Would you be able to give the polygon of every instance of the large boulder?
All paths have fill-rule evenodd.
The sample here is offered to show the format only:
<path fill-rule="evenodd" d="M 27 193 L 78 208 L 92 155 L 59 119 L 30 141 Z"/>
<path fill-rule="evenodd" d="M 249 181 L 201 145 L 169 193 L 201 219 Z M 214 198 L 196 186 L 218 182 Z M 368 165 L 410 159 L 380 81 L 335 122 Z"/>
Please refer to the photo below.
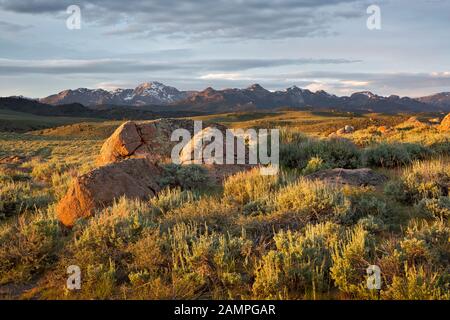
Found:
<path fill-rule="evenodd" d="M 194 131 L 194 120 L 174 119 L 167 118 L 143 122 L 136 122 L 128 121 L 123 124 L 106 140 L 101 149 L 100 154 L 97 159 L 97 163 L 99 166 L 131 158 L 141 158 L 145 157 L 155 161 L 159 161 L 170 157 L 172 149 L 178 142 L 171 141 L 171 135 L 177 129 L 186 129 L 193 137 Z M 227 128 L 219 124 L 211 123 L 202 125 L 205 127 L 212 127 L 219 128 L 222 132 Z"/>
<path fill-rule="evenodd" d="M 172 153 L 172 149 L 178 142 L 172 142 L 171 137 L 174 130 L 179 129 L 186 129 L 192 136 L 194 132 L 194 121 L 179 119 L 162 119 L 158 120 L 139 123 L 129 121 L 121 125 L 104 143 L 97 161 L 100 167 L 74 179 L 67 193 L 58 204 L 57 209 L 58 218 L 64 225 L 71 227 L 79 218 L 93 216 L 97 210 L 112 204 L 115 199 L 122 196 L 144 200 L 154 196 L 159 192 L 161 188 L 158 182 L 162 180 L 164 173 L 164 168 L 156 163 L 165 163 Z M 226 177 L 239 171 L 249 169 L 248 165 L 225 165 L 209 164 L 204 166 L 207 170 L 210 182 L 219 183 Z M 205 129 L 199 132 L 197 138 L 202 134 L 204 139 L 210 137 L 214 129 L 218 129 L 226 138 L 226 127 L 215 123 L 204 125 Z M 191 164 L 191 154 L 186 147 L 182 152 L 182 164 Z M 204 149 L 209 143 L 201 141 L 200 150 Z M 190 145 L 197 139 L 191 139 Z M 207 159 L 203 159 L 203 165 Z"/>
<path fill-rule="evenodd" d="M 123 196 L 130 198 L 147 199 L 156 195 L 161 190 L 158 182 L 163 170 L 159 167 L 152 163 L 147 159 L 130 159 L 124 161 L 108 165 L 95 169 L 88 173 L 80 176 L 74 179 L 67 193 L 58 204 L 56 209 L 58 218 L 65 226 L 71 227 L 79 218 L 93 216 L 96 210 L 111 205 L 114 199 Z"/>
<path fill-rule="evenodd" d="M 440 124 L 439 129 L 439 130 L 444 131 L 450 131 L 450 113 L 446 115 Z"/>
<path fill-rule="evenodd" d="M 336 184 L 358 186 L 376 186 L 383 183 L 388 179 L 383 175 L 375 172 L 371 169 L 367 168 L 357 169 L 347 169 L 338 168 L 334 169 L 331 169 L 319 171 L 315 173 L 306 176 L 305 178 L 313 180 L 321 180 L 332 184 Z"/>
<path fill-rule="evenodd" d="M 192 135 L 194 128 L 194 124 L 192 120 L 176 119 L 160 119 L 140 123 L 129 121 L 123 124 L 106 140 L 101 149 L 100 154 L 97 159 L 97 165 L 103 165 L 119 161 L 130 158 L 139 158 L 146 157 L 155 160 L 170 156 L 171 150 L 176 143 L 171 141 L 171 136 L 174 130 L 181 128 L 188 130 Z"/>
<path fill-rule="evenodd" d="M 192 138 L 180 152 L 180 160 L 181 164 L 212 164 L 216 163 L 221 164 L 227 164 L 227 140 L 229 138 L 233 139 L 233 148 L 231 158 L 233 162 L 228 164 L 244 164 L 248 163 L 249 150 L 248 146 L 249 142 L 244 136 L 239 140 L 243 143 L 244 151 L 240 156 L 237 152 L 238 148 L 238 136 L 234 135 L 232 131 L 226 132 L 226 127 L 206 127 L 192 137 Z M 221 135 L 222 141 L 220 142 L 215 140 Z"/>
<path fill-rule="evenodd" d="M 429 123 L 423 121 L 417 117 L 414 116 L 409 118 L 405 121 L 396 126 L 396 128 L 403 130 L 408 130 L 420 128 L 425 128 L 430 127 Z"/>

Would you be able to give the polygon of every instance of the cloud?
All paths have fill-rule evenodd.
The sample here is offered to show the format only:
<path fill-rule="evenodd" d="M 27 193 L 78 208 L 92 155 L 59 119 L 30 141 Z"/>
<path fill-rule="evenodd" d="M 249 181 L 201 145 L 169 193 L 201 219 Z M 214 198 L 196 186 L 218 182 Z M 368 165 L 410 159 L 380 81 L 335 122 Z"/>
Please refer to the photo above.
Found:
<path fill-rule="evenodd" d="M 4 32 L 15 33 L 23 31 L 32 27 L 31 25 L 23 25 L 5 21 L 0 21 L 0 30 L 2 30 Z"/>
<path fill-rule="evenodd" d="M 277 88 L 286 83 L 295 84 L 300 82 L 308 84 L 304 87 L 314 90 L 323 90 L 338 94 L 348 94 L 356 91 L 367 90 L 386 95 L 404 93 L 410 96 L 412 91 L 417 96 L 438 91 L 447 91 L 450 86 L 450 71 L 424 73 L 405 72 L 391 73 L 349 72 L 312 71 L 310 72 L 301 72 L 285 74 L 262 74 L 254 75 L 252 78 L 262 83 L 278 83 Z"/>
<path fill-rule="evenodd" d="M 446 87 L 450 86 L 450 72 L 446 71 L 440 72 L 420 73 L 408 72 L 386 73 L 345 72 L 338 72 L 320 71 L 318 72 L 304 72 L 278 75 L 279 78 L 286 79 L 296 79 L 300 78 L 305 79 L 333 79 L 347 85 L 350 83 L 367 82 L 367 86 L 379 87 L 383 86 L 386 87 L 402 89 L 417 89 L 437 87 Z M 265 75 L 268 77 L 273 78 L 273 75 Z"/>
<path fill-rule="evenodd" d="M 130 59 L 102 59 L 80 60 L 72 59 L 34 60 L 0 59 L 0 73 L 5 74 L 25 74 L 29 73 L 46 74 L 108 74 L 121 73 L 123 74 L 149 72 L 190 71 L 193 77 L 199 72 L 224 72 L 229 73 L 233 71 L 242 71 L 254 69 L 311 64 L 341 64 L 358 62 L 357 60 L 335 59 L 221 59 L 174 61 L 150 61 Z"/>
<path fill-rule="evenodd" d="M 245 80 L 247 79 L 241 75 L 243 74 L 237 73 L 208 73 L 210 74 L 203 75 L 199 77 L 199 79 L 206 80 L 233 80 L 231 81 L 238 80 Z M 247 78 L 248 80 L 250 79 L 248 78 Z"/>
<path fill-rule="evenodd" d="M 336 21 L 360 17 L 366 15 L 364 5 L 368 0 L 216 0 L 212 2 L 208 0 L 154 0 L 150 1 L 130 0 L 125 2 L 121 0 L 84 0 L 77 3 L 82 9 L 82 16 L 86 21 L 106 27 L 105 34 L 112 35 L 133 35 L 141 37 L 179 37 L 201 39 L 219 38 L 242 39 L 277 39 L 321 36 L 334 34 L 333 25 Z M 0 0 L 0 8 L 4 10 L 19 13 L 52 13 L 57 14 L 63 12 L 69 5 L 73 4 L 73 0 Z"/>

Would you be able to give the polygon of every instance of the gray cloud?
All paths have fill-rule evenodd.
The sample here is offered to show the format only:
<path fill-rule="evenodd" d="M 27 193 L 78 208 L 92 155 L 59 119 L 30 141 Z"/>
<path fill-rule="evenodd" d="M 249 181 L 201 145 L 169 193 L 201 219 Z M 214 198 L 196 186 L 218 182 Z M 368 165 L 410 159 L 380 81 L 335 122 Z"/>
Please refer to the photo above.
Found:
<path fill-rule="evenodd" d="M 32 27 L 31 25 L 23 25 L 5 21 L 0 21 L 0 30 L 2 30 L 4 32 L 15 33 L 23 31 Z"/>
<path fill-rule="evenodd" d="M 343 82 L 349 81 L 360 82 L 368 82 L 370 86 L 377 88 L 382 87 L 386 87 L 402 89 L 417 89 L 439 87 L 450 87 L 450 72 L 422 73 L 410 73 L 406 72 L 390 73 L 375 73 L 353 72 L 338 72 L 320 71 L 318 72 L 306 72 L 286 74 L 282 74 L 277 76 L 278 79 L 290 80 L 297 79 L 320 79 L 326 82 L 332 79 Z M 265 75 L 261 78 L 266 78 L 273 79 L 273 75 Z"/>
<path fill-rule="evenodd" d="M 368 0 L 283 0 L 271 1 L 249 0 L 159 0 L 147 1 L 131 0 L 124 2 L 120 0 L 86 0 L 77 2 L 82 8 L 82 17 L 90 22 L 106 27 L 105 35 L 127 35 L 131 34 L 138 37 L 164 37 L 205 39 L 212 38 L 251 39 L 275 39 L 321 36 L 334 34 L 333 24 L 336 20 L 356 18 L 365 15 L 365 10 L 363 6 Z M 0 0 L 0 9 L 21 13 L 60 13 L 74 2 L 71 0 Z"/>

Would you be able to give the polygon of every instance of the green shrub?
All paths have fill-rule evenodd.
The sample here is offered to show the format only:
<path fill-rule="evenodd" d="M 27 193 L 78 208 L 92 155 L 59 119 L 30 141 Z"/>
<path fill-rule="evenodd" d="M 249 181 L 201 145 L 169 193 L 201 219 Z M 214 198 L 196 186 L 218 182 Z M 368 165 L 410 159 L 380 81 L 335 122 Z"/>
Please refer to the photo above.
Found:
<path fill-rule="evenodd" d="M 125 198 L 121 198 L 110 207 L 106 208 L 93 217 L 86 221 L 80 221 L 75 225 L 74 230 L 75 241 L 69 246 L 76 263 L 82 263 L 83 265 L 98 264 L 105 264 L 110 260 L 119 267 L 125 251 L 125 247 L 138 240 L 144 229 L 157 227 L 150 209 L 145 203 L 135 200 L 130 200 Z"/>
<path fill-rule="evenodd" d="M 396 244 L 393 250 L 388 250 L 380 263 L 387 282 L 386 290 L 382 290 L 382 297 L 386 299 L 449 299 L 448 293 L 450 288 L 450 279 L 448 271 L 448 262 L 450 258 L 450 244 L 448 240 L 450 236 L 450 228 L 441 220 L 437 220 L 430 223 L 425 221 L 421 221 L 413 220 L 406 230 L 405 237 Z"/>
<path fill-rule="evenodd" d="M 61 173 L 53 173 L 51 176 L 51 181 L 52 189 L 56 199 L 59 200 L 63 198 L 67 191 L 72 180 L 73 175 L 74 173 L 66 171 L 67 172 Z"/>
<path fill-rule="evenodd" d="M 190 225 L 180 224 L 173 227 L 168 234 L 168 242 L 170 242 L 172 262 L 171 268 L 173 277 L 185 279 L 189 285 L 197 290 L 206 289 L 210 293 L 212 298 L 225 298 L 232 299 L 241 298 L 245 293 L 245 284 L 249 282 L 250 278 L 248 275 L 251 269 L 249 260 L 252 248 L 252 242 L 246 239 L 244 234 L 240 237 L 234 237 L 228 234 L 221 234 L 214 232 L 210 232 L 207 228 L 204 232 L 194 225 Z"/>
<path fill-rule="evenodd" d="M 448 194 L 448 189 L 450 182 L 450 167 L 446 161 L 442 160 L 433 160 L 431 161 L 415 162 L 411 167 L 407 168 L 403 171 L 402 175 L 398 181 L 392 181 L 385 186 L 385 193 L 395 198 L 399 201 L 406 202 L 406 203 L 417 202 L 423 199 L 437 199 Z"/>
<path fill-rule="evenodd" d="M 362 228 L 370 233 L 375 234 L 385 230 L 386 227 L 383 221 L 383 220 L 376 216 L 370 215 L 366 216 L 366 217 L 359 219 L 358 223 Z"/>
<path fill-rule="evenodd" d="M 280 146 L 280 164 L 286 168 L 303 169 L 306 167 L 311 158 L 321 158 L 326 165 L 331 168 L 357 168 L 360 164 L 360 153 L 357 147 L 350 141 L 343 139 L 326 139 L 322 140 L 314 139 L 310 139 L 300 143 L 291 143 Z"/>
<path fill-rule="evenodd" d="M 436 199 L 423 199 L 418 203 L 417 207 L 424 215 L 435 218 L 444 219 L 448 220 L 450 217 L 450 197 L 449 196 L 445 197 L 440 197 Z"/>
<path fill-rule="evenodd" d="M 249 202 L 244 205 L 242 210 L 242 214 L 248 216 L 252 216 L 263 215 L 269 213 L 273 208 L 272 209 L 272 204 L 269 200 L 265 199 L 267 200 L 261 199 L 263 200 L 257 200 Z"/>
<path fill-rule="evenodd" d="M 192 164 L 190 165 L 183 165 L 169 164 L 164 166 L 164 174 L 159 183 L 162 188 L 169 187 L 180 187 L 184 190 L 198 189 L 206 187 L 208 183 L 208 175 L 207 171 L 204 167 L 197 165 Z"/>
<path fill-rule="evenodd" d="M 59 222 L 54 216 L 53 211 L 40 211 L 17 218 L 17 223 L 11 225 L 1 234 L 0 241 L 0 283 L 10 282 L 19 283 L 29 281 L 33 275 L 40 273 L 51 266 L 57 258 L 58 251 L 62 238 Z"/>
<path fill-rule="evenodd" d="M 432 153 L 429 149 L 421 145 L 417 144 L 382 143 L 364 150 L 363 155 L 364 162 L 367 166 L 391 168 L 410 164 L 413 160 L 421 160 L 426 158 Z"/>
<path fill-rule="evenodd" d="M 329 269 L 331 265 L 331 251 L 335 242 L 339 240 L 342 228 L 335 224 L 328 222 L 315 225 L 308 225 L 303 233 L 287 231 L 287 232 L 282 231 L 276 234 L 274 238 L 276 249 L 271 250 L 264 255 L 255 274 L 255 281 L 253 285 L 253 294 L 256 299 L 298 299 L 307 298 L 314 299 L 319 298 L 322 293 L 329 291 L 331 286 L 329 273 Z"/>
<path fill-rule="evenodd" d="M 31 176 L 36 180 L 48 182 L 51 181 L 51 178 L 53 174 L 57 173 L 61 174 L 62 173 L 68 169 L 67 165 L 55 162 L 41 162 L 33 161 L 32 164 L 32 169 Z"/>
<path fill-rule="evenodd" d="M 156 194 L 158 195 L 150 200 L 150 205 L 154 211 L 155 214 L 163 214 L 169 211 L 179 207 L 187 203 L 196 201 L 200 198 L 199 194 L 188 190 L 183 191 L 179 188 L 172 189 L 167 188 Z"/>
<path fill-rule="evenodd" d="M 298 182 L 289 185 L 281 189 L 275 196 L 275 204 L 277 209 L 284 212 L 289 212 L 296 215 L 300 215 L 305 222 L 318 222 L 333 219 L 336 215 L 341 215 L 348 209 L 349 205 L 344 196 L 343 192 L 336 187 L 321 181 L 312 181 L 301 178 Z"/>
<path fill-rule="evenodd" d="M 350 209 L 342 212 L 339 218 L 340 223 L 347 225 L 352 225 L 356 223 L 361 219 L 370 216 L 379 220 L 387 219 L 391 214 L 390 210 L 385 202 L 367 190 L 363 190 L 365 189 L 352 192 L 347 197 L 350 202 Z"/>
<path fill-rule="evenodd" d="M 235 226 L 234 221 L 241 211 L 235 205 L 223 200 L 224 199 L 214 196 L 205 196 L 196 201 L 188 202 L 177 208 L 174 208 L 166 213 L 160 223 L 160 228 L 164 231 L 166 231 L 174 226 L 174 225 L 182 223 L 196 223 L 200 228 L 206 224 L 209 226 L 211 230 L 222 232 L 228 232 Z"/>
<path fill-rule="evenodd" d="M 24 212 L 29 209 L 36 208 L 42 208 L 48 205 L 53 199 L 46 191 L 41 189 L 29 182 L 12 182 L 4 182 L 0 188 L 0 219 L 16 215 Z"/>
<path fill-rule="evenodd" d="M 309 140 L 308 136 L 294 128 L 286 127 L 285 127 L 280 130 L 280 142 L 283 146 L 283 144 L 288 144 L 295 143 L 297 144 Z"/>
<path fill-rule="evenodd" d="M 357 225 L 353 230 L 348 230 L 347 234 L 344 238 L 337 242 L 332 253 L 333 264 L 330 270 L 332 278 L 339 290 L 353 298 L 366 298 L 371 297 L 373 293 L 368 290 L 366 280 L 367 268 L 373 263 L 369 263 L 375 259 L 374 248 L 374 239 L 367 231 L 363 229 L 361 225 Z"/>
<path fill-rule="evenodd" d="M 450 261 L 450 229 L 445 222 L 438 220 L 431 222 L 420 221 L 422 222 L 413 221 L 407 228 L 405 238 L 400 243 L 401 251 L 401 257 L 402 261 L 409 262 L 411 266 L 413 262 L 418 262 L 418 256 L 420 261 L 421 262 L 426 261 L 431 266 L 435 268 L 448 268 L 448 261 Z M 419 244 L 414 246 L 421 248 L 418 250 L 406 250 L 406 248 L 413 248 L 412 243 Z"/>
<path fill-rule="evenodd" d="M 116 278 L 117 278 L 115 265 L 113 261 L 110 260 L 108 263 L 102 264 L 89 264 L 85 269 L 84 275 L 85 275 L 82 279 L 81 293 L 81 297 L 92 299 L 97 299 L 101 300 L 108 299 L 114 299 L 116 295 Z M 76 291 L 75 294 L 79 294 Z"/>
<path fill-rule="evenodd" d="M 383 299 L 400 300 L 450 300 L 450 287 L 448 281 L 446 284 L 440 283 L 440 276 L 438 273 L 427 271 L 421 266 L 417 267 L 405 264 L 404 269 L 404 275 L 402 276 L 398 275 L 394 276 L 393 280 L 386 290 L 382 292 Z"/>
<path fill-rule="evenodd" d="M 323 161 L 324 160 L 318 157 L 314 157 L 312 158 L 311 158 L 304 169 L 302 170 L 302 174 L 306 175 L 314 173 L 321 170 L 328 169 L 331 167 Z"/>
<path fill-rule="evenodd" d="M 278 176 L 272 175 L 261 175 L 259 169 L 255 169 L 245 172 L 241 172 L 227 178 L 224 182 L 224 197 L 233 202 L 242 205 L 248 204 L 249 202 L 256 201 L 262 202 L 269 199 L 280 186 L 280 180 Z"/>

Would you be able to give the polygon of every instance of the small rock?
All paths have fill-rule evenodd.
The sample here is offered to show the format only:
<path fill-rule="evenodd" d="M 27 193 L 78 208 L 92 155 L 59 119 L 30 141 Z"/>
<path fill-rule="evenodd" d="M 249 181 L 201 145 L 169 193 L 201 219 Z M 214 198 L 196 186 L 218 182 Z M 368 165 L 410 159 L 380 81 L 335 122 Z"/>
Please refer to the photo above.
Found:
<path fill-rule="evenodd" d="M 355 128 L 352 126 L 348 125 L 347 124 L 344 128 L 345 133 L 351 133 L 355 131 Z"/>

